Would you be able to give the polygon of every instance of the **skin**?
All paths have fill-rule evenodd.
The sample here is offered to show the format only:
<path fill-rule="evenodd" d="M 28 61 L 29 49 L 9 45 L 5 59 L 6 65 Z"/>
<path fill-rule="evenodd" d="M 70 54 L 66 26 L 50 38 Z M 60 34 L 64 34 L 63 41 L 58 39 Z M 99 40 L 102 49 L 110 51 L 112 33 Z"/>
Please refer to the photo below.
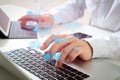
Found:
<path fill-rule="evenodd" d="M 48 53 L 50 53 L 52 59 L 52 56 L 57 52 L 61 52 L 61 54 L 60 59 L 56 62 L 55 66 L 57 67 L 61 67 L 63 62 L 65 61 L 69 63 L 70 62 L 71 62 L 77 57 L 78 57 L 83 60 L 90 60 L 92 56 L 92 48 L 89 43 L 83 40 L 81 40 L 70 35 L 66 35 L 65 34 L 61 35 L 54 35 L 54 37 L 52 36 L 49 37 L 43 44 L 41 48 L 41 50 L 44 50 L 49 47 L 51 43 L 52 45 L 49 50 L 50 51 L 45 52 Z M 41 16 L 35 15 L 26 15 L 22 17 L 20 18 L 22 19 L 19 19 L 21 26 L 21 28 L 25 28 L 24 27 L 27 21 L 34 21 L 38 23 L 40 27 L 41 28 L 45 27 L 43 26 L 47 24 L 47 25 L 51 25 L 52 26 L 54 21 L 51 19 L 50 15 L 39 15 Z M 64 38 L 67 40 L 63 42 L 56 42 L 55 43 L 54 38 Z M 49 41 L 49 45 L 48 43 Z"/>
<path fill-rule="evenodd" d="M 74 36 L 68 35 L 53 35 L 55 36 L 53 39 L 53 36 L 50 36 L 43 44 L 41 48 L 41 50 L 45 50 L 48 46 L 53 43 L 53 44 L 49 50 L 48 52 L 47 50 L 47 54 L 49 52 L 51 56 L 51 57 L 57 52 L 61 51 L 61 55 L 59 60 L 56 62 L 55 66 L 57 67 L 61 67 L 63 62 L 65 61 L 69 63 L 71 62 L 77 57 L 81 58 L 83 60 L 90 60 L 92 56 L 92 48 L 89 44 L 88 42 L 81 40 L 77 38 L 72 37 Z M 66 41 L 62 42 L 54 42 L 54 38 L 66 38 Z M 47 44 L 48 40 L 50 43 L 50 44 Z"/>
<path fill-rule="evenodd" d="M 20 18 L 19 20 L 20 22 L 21 28 L 24 28 L 26 24 L 26 22 L 30 21 L 34 21 L 34 22 L 38 23 L 39 27 L 42 28 L 45 26 L 43 25 L 53 25 L 53 21 L 50 15 L 44 14 L 46 15 L 26 15 Z"/>

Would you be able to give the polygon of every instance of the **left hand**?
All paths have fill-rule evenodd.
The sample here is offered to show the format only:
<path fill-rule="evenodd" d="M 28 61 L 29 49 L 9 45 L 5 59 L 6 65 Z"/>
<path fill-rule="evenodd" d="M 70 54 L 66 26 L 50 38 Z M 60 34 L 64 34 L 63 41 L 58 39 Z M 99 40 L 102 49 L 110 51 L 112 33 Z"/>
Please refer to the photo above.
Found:
<path fill-rule="evenodd" d="M 89 43 L 83 40 L 77 39 L 79 38 L 74 37 L 71 35 L 53 35 L 55 36 L 50 36 L 43 44 L 41 48 L 43 50 L 47 48 L 52 42 L 53 44 L 49 50 L 48 52 L 50 53 L 51 57 L 57 52 L 60 52 L 61 51 L 60 59 L 56 62 L 55 66 L 57 67 L 61 67 L 63 62 L 65 61 L 68 62 L 72 62 L 77 56 L 83 60 L 87 60 L 91 59 L 92 55 L 92 48 L 89 44 Z M 55 39 L 63 39 L 66 41 L 63 41 L 55 42 Z"/>
<path fill-rule="evenodd" d="M 26 22 L 30 21 L 34 21 L 34 22 L 38 23 L 38 24 L 41 29 L 45 27 L 45 25 L 49 25 L 52 26 L 53 25 L 53 21 L 51 15 L 47 14 L 43 14 L 45 15 L 27 15 L 23 16 L 19 19 L 21 27 L 22 28 L 24 28 L 26 24 Z"/>

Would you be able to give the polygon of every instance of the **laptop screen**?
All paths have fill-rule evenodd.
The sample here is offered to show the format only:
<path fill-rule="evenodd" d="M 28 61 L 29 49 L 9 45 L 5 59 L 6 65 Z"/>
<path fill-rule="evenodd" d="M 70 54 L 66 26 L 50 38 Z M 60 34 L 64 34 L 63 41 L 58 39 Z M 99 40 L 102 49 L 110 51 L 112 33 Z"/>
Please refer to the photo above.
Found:
<path fill-rule="evenodd" d="M 8 36 L 9 32 L 10 24 L 10 19 L 9 18 L 1 8 L 0 9 L 0 31 L 6 36 Z"/>

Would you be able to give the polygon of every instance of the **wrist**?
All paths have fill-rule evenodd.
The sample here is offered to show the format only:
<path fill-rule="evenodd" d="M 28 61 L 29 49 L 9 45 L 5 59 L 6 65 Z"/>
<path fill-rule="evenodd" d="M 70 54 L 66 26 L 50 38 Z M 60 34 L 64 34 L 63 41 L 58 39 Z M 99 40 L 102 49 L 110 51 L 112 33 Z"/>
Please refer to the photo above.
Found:
<path fill-rule="evenodd" d="M 92 59 L 93 53 L 93 48 L 89 43 L 88 41 L 84 40 L 83 40 L 87 45 L 89 48 L 91 57 Z"/>
<path fill-rule="evenodd" d="M 82 41 L 83 50 L 82 55 L 81 53 L 79 57 L 81 58 L 81 59 L 86 61 L 91 59 L 93 55 L 92 52 L 92 48 L 88 42 L 84 40 L 80 40 Z"/>
<path fill-rule="evenodd" d="M 52 25 L 54 24 L 54 19 L 52 15 L 50 14 L 45 14 L 43 15 L 47 17 L 46 18 L 51 26 Z"/>

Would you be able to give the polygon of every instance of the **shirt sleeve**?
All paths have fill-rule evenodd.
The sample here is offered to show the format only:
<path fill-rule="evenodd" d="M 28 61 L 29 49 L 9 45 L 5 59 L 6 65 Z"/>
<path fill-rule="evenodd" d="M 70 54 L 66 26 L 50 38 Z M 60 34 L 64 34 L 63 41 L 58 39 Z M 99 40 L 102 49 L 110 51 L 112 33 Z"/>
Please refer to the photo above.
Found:
<path fill-rule="evenodd" d="M 82 16 L 83 16 L 84 12 L 85 7 L 86 9 L 85 1 L 83 0 L 70 0 L 68 1 L 64 4 L 58 7 L 56 7 L 46 13 L 51 14 L 52 17 L 54 21 L 54 24 L 61 24 L 72 21 Z"/>
<path fill-rule="evenodd" d="M 87 39 L 86 39 L 92 47 L 93 49 L 93 58 L 118 58 L 119 60 L 120 56 L 120 31 L 118 32 L 117 32 L 109 36 L 107 36 L 103 38 L 99 38 L 93 39 L 95 38 Z"/>

